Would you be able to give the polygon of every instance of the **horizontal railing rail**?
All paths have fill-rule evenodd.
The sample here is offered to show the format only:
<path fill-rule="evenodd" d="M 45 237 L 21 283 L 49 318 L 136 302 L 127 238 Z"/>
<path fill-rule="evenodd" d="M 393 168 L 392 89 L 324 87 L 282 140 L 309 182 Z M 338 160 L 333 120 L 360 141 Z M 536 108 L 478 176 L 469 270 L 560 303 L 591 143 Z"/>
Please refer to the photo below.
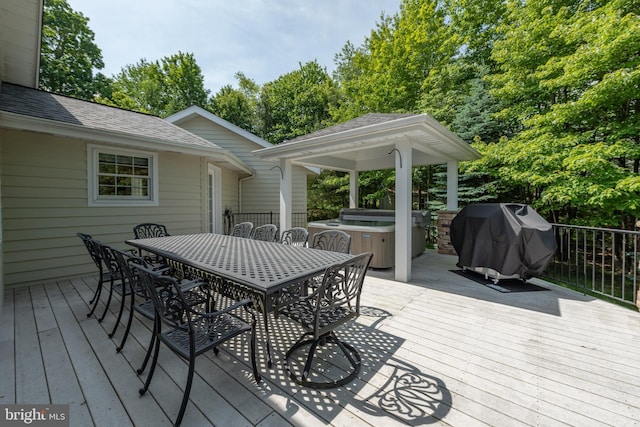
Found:
<path fill-rule="evenodd" d="M 622 303 L 632 305 L 636 303 L 638 288 L 640 258 L 638 253 L 640 232 L 625 230 L 557 224 L 552 224 L 557 245 L 557 249 L 554 257 L 542 275 L 547 278 L 580 290 L 600 295 Z"/>

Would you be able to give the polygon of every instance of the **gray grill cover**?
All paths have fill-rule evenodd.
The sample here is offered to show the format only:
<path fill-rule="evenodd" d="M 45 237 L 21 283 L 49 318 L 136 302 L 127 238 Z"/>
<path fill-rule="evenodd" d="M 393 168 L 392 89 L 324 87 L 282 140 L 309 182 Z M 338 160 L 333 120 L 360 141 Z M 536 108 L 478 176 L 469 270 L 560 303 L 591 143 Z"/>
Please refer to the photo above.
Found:
<path fill-rule="evenodd" d="M 521 204 L 509 204 L 487 203 L 469 205 L 462 209 L 452 221 L 450 231 L 451 241 L 459 257 L 458 267 L 488 267 L 503 275 L 518 275 L 523 278 L 539 276 L 551 260 L 556 249 L 554 233 L 551 225 L 529 206 Z"/>

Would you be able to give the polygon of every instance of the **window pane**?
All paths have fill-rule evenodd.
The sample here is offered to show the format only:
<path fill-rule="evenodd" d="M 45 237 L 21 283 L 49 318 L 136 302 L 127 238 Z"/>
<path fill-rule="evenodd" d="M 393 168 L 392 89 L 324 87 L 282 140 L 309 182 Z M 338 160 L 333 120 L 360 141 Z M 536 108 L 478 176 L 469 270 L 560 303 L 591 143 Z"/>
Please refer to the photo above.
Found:
<path fill-rule="evenodd" d="M 102 152 L 98 154 L 97 171 L 98 197 L 104 197 L 110 199 L 130 199 L 149 200 L 152 196 L 151 179 L 153 163 L 151 156 L 143 156 L 114 154 Z"/>

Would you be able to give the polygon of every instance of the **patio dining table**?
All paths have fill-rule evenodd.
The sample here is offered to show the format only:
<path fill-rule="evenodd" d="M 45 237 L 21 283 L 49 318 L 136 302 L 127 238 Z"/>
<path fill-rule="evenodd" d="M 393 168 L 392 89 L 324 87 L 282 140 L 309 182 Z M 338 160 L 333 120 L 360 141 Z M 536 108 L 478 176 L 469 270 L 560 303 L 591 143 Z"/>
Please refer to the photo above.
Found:
<path fill-rule="evenodd" d="M 211 233 L 200 234 L 176 235 L 153 238 L 126 240 L 127 244 L 158 255 L 166 259 L 169 264 L 186 276 L 194 275 L 207 279 L 215 292 L 236 299 L 250 298 L 256 310 L 262 314 L 264 324 L 269 368 L 272 364 L 270 339 L 267 314 L 273 311 L 277 314 L 278 307 L 295 297 L 302 295 L 307 281 L 323 273 L 326 268 L 333 264 L 350 260 L 354 255 L 321 250 Z"/>

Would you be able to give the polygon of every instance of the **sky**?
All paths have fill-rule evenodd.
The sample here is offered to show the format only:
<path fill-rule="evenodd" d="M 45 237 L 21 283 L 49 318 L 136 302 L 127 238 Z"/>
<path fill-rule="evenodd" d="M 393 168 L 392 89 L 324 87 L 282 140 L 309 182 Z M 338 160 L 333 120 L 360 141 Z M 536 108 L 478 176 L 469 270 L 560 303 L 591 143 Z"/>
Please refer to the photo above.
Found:
<path fill-rule="evenodd" d="M 335 67 L 334 58 L 348 41 L 358 48 L 380 21 L 382 13 L 388 16 L 398 13 L 401 0 L 108 0 L 67 0 L 72 9 L 89 18 L 89 27 L 95 34 L 95 43 L 101 49 L 105 66 L 100 72 L 110 77 L 119 73 L 123 66 L 137 64 L 142 58 L 152 62 L 180 52 L 193 54 L 204 75 L 204 86 L 214 94 L 224 85 L 238 86 L 234 75 L 240 71 L 260 85 L 275 80 L 282 75 L 299 69 L 300 65 L 315 60 L 331 74 Z"/>

